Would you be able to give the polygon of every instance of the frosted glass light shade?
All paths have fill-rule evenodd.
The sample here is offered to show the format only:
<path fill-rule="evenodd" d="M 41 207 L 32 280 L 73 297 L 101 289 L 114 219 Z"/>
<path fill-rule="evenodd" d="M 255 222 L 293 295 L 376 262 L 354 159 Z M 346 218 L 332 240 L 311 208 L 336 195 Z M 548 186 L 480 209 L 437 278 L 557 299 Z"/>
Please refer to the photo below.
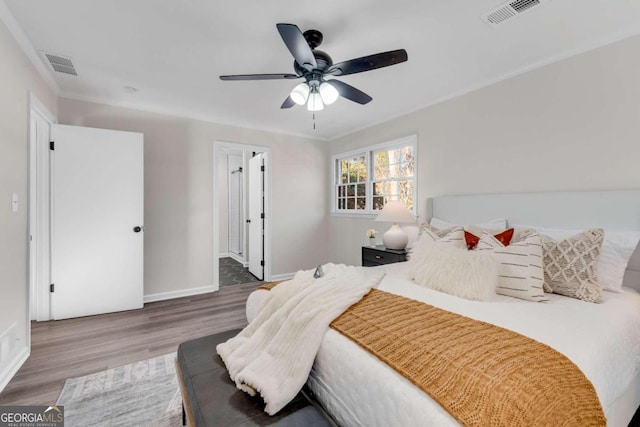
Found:
<path fill-rule="evenodd" d="M 307 107 L 309 111 L 318 111 L 323 110 L 324 107 L 320 93 L 316 92 L 309 94 L 308 104 L 307 102 Z"/>
<path fill-rule="evenodd" d="M 337 100 L 339 96 L 339 92 L 335 88 L 334 86 L 327 82 L 323 82 L 319 87 L 319 91 L 323 102 L 328 105 L 333 103 Z"/>
<path fill-rule="evenodd" d="M 414 218 L 409 210 L 402 201 L 397 200 L 393 200 L 387 202 L 374 221 L 386 222 L 401 223 L 407 223 L 414 222 Z"/>
<path fill-rule="evenodd" d="M 298 105 L 304 105 L 308 98 L 310 92 L 309 87 L 306 83 L 300 83 L 294 87 L 290 94 L 291 99 Z"/>

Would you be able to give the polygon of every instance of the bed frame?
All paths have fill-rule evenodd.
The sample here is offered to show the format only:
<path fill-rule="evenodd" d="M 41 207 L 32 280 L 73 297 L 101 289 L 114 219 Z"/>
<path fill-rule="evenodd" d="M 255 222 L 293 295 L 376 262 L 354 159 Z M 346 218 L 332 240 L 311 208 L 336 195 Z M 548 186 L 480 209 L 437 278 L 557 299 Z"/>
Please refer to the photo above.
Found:
<path fill-rule="evenodd" d="M 618 231 L 640 231 L 640 190 L 618 190 L 612 191 L 557 192 L 473 195 L 435 197 L 427 200 L 427 218 L 437 217 L 453 223 L 464 224 L 478 223 L 497 218 L 507 218 L 509 225 L 529 225 L 549 228 L 577 230 L 596 227 Z M 626 391 L 615 403 L 611 413 L 607 414 L 609 426 L 627 426 L 640 406 L 640 374 L 634 378 Z M 640 291 L 640 244 L 630 259 L 625 276 L 624 285 Z"/>

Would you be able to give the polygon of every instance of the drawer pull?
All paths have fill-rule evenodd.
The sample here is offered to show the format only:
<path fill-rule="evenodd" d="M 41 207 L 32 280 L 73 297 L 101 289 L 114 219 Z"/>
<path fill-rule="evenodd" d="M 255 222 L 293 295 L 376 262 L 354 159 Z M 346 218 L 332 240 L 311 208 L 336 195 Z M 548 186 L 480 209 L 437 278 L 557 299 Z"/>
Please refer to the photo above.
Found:
<path fill-rule="evenodd" d="M 384 257 L 377 255 L 376 254 L 375 259 L 381 259 Z"/>

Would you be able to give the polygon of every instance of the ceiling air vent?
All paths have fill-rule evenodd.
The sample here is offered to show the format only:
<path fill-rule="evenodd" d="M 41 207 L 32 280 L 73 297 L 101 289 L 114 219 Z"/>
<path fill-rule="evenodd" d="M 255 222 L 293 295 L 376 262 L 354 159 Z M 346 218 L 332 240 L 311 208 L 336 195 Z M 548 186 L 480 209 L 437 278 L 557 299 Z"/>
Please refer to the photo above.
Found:
<path fill-rule="evenodd" d="M 493 26 L 499 25 L 533 8 L 549 1 L 550 0 L 513 0 L 502 5 L 483 15 L 481 19 Z"/>
<path fill-rule="evenodd" d="M 77 72 L 70 58 L 52 54 L 43 52 L 45 57 L 53 69 L 54 71 L 58 72 L 72 75 L 77 76 Z"/>

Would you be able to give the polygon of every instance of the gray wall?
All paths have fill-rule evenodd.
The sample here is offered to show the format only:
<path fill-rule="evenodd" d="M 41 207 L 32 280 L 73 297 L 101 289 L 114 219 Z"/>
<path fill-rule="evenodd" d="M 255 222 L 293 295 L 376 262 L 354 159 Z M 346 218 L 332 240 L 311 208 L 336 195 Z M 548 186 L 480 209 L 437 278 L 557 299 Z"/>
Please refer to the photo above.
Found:
<path fill-rule="evenodd" d="M 26 348 L 27 338 L 28 298 L 28 249 L 27 245 L 28 221 L 28 132 L 29 91 L 33 92 L 52 113 L 56 114 L 56 98 L 8 31 L 4 23 L 0 20 L 0 51 L 2 55 L 0 62 L 0 251 L 0 271 L 2 275 L 0 282 L 0 335 L 13 323 L 17 324 L 20 348 Z M 19 196 L 19 212 L 13 213 L 11 209 L 11 198 L 13 192 Z M 6 360 L 0 366 L 0 377 L 7 367 Z"/>
<path fill-rule="evenodd" d="M 212 285 L 213 233 L 213 142 L 217 140 L 270 147 L 271 151 L 273 252 L 272 257 L 272 275 L 285 274 L 312 267 L 328 260 L 328 172 L 327 143 L 308 139 L 180 118 L 93 103 L 60 98 L 58 104 L 58 116 L 60 123 L 110 129 L 143 132 L 145 136 L 145 295 L 184 290 Z"/>
<path fill-rule="evenodd" d="M 418 134 L 418 195 L 419 221 L 425 221 L 426 199 L 432 196 L 483 193 L 640 188 L 638 161 L 640 155 L 640 35 L 576 56 L 448 101 L 332 141 L 330 145 L 330 155 L 412 134 Z M 360 246 L 368 243 L 365 234 L 368 227 L 383 231 L 390 225 L 361 219 L 331 217 L 330 222 L 332 257 L 333 261 L 360 264 Z"/>

